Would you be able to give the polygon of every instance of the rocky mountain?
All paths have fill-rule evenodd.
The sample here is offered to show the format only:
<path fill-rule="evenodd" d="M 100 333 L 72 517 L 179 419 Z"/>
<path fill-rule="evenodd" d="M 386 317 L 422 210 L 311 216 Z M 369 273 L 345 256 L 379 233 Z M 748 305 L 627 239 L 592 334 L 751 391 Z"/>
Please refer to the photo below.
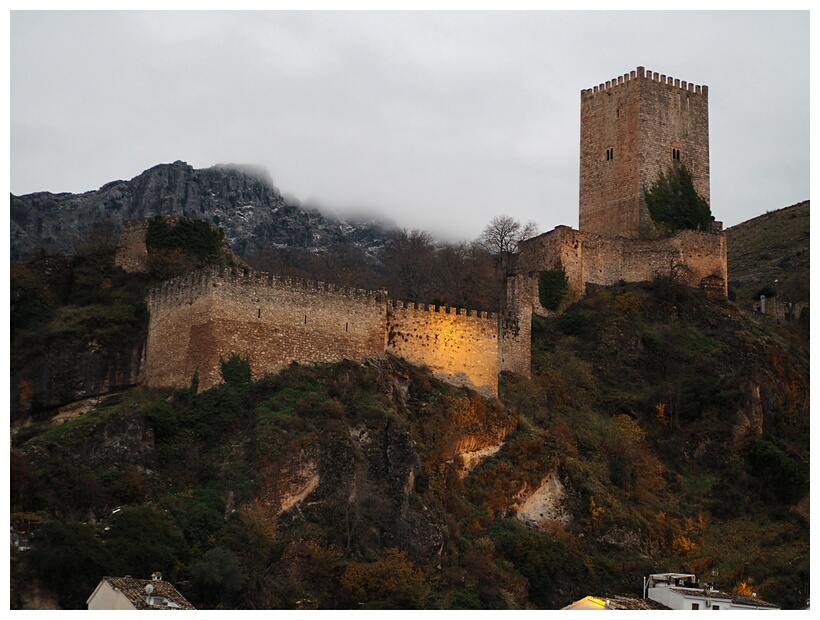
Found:
<path fill-rule="evenodd" d="M 21 196 L 11 195 L 11 262 L 29 258 L 39 247 L 51 252 L 72 253 L 90 232 L 101 227 L 113 228 L 117 233 L 123 221 L 148 218 L 158 215 L 179 215 L 204 220 L 224 229 L 232 249 L 242 258 L 273 247 L 288 247 L 316 251 L 340 243 L 351 243 L 372 255 L 383 245 L 388 231 L 385 226 L 374 221 L 346 221 L 289 203 L 273 185 L 271 177 L 265 170 L 245 166 L 219 165 L 205 169 L 196 169 L 182 161 L 152 167 L 129 181 L 113 181 L 96 190 L 80 194 L 40 192 Z"/>

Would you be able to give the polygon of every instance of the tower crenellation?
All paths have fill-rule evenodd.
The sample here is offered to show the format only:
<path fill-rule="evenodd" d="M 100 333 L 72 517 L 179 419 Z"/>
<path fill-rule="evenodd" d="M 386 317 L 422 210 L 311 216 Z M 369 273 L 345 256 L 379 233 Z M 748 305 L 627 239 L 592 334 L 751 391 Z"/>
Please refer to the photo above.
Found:
<path fill-rule="evenodd" d="M 581 131 L 579 199 L 579 230 L 607 236 L 621 236 L 631 238 L 649 238 L 657 234 L 643 199 L 643 192 L 673 165 L 685 165 L 692 175 L 695 189 L 709 203 L 710 196 L 709 159 L 708 87 L 639 67 L 634 71 L 581 91 Z"/>

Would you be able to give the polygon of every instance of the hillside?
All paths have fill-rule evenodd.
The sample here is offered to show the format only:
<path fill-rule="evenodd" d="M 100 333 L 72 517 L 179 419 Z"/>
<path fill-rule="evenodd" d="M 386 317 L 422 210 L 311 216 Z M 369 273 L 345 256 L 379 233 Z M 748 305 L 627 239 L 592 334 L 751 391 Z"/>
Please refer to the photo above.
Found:
<path fill-rule="evenodd" d="M 767 213 L 727 229 L 729 285 L 736 293 L 736 301 L 741 307 L 751 308 L 753 297 L 758 297 L 762 290 L 770 298 L 774 292 L 782 301 L 800 302 L 809 301 L 810 231 L 810 201 L 805 201 L 795 205 Z"/>
<path fill-rule="evenodd" d="M 504 375 L 499 402 L 440 383 L 423 370 L 389 357 L 369 362 L 291 368 L 277 376 L 250 384 L 248 364 L 235 357 L 222 366 L 226 383 L 203 392 L 134 389 L 89 405 L 88 412 L 58 427 L 47 420 L 12 428 L 12 524 L 33 531 L 33 551 L 14 554 L 11 606 L 24 607 L 35 587 L 63 606 L 80 606 L 101 574 L 146 575 L 159 569 L 200 608 L 557 608 L 587 595 L 641 594 L 642 577 L 650 572 L 679 571 L 711 575 L 725 589 L 752 587 L 762 598 L 789 608 L 803 606 L 808 596 L 809 556 L 808 484 L 809 438 L 809 353 L 781 327 L 661 278 L 652 283 L 596 290 L 558 319 L 534 323 L 532 379 Z"/>

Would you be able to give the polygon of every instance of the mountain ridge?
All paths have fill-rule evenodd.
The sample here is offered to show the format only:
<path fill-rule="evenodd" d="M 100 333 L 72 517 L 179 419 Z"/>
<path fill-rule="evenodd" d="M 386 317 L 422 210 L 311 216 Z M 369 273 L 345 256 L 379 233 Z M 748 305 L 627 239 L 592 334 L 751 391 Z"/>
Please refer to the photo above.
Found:
<path fill-rule="evenodd" d="M 97 228 L 113 228 L 116 234 L 124 221 L 149 218 L 159 215 L 179 215 L 202 220 L 223 228 L 234 252 L 243 258 L 272 247 L 294 247 L 316 252 L 336 243 L 351 243 L 373 256 L 385 243 L 390 227 L 372 219 L 352 218 L 344 219 L 303 207 L 286 200 L 274 185 L 268 171 L 258 167 L 234 164 L 218 164 L 209 168 L 196 169 L 180 160 L 169 164 L 157 164 L 129 180 L 116 180 L 82 194 L 42 192 L 10 197 L 10 213 L 11 261 L 16 262 L 28 258 L 41 249 L 50 252 L 72 253 L 78 244 Z"/>

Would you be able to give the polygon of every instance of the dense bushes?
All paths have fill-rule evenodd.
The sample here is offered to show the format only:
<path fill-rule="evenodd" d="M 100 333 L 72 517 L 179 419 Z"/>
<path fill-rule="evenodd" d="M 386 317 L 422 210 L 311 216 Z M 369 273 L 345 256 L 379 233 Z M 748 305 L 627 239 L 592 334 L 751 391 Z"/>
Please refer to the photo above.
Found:
<path fill-rule="evenodd" d="M 800 499 L 809 489 L 807 473 L 799 466 L 797 462 L 771 441 L 762 438 L 751 444 L 744 455 L 748 463 L 752 474 L 758 478 L 762 484 L 761 492 L 763 496 L 774 496 L 780 501 L 786 503 L 793 503 Z"/>
<path fill-rule="evenodd" d="M 122 565 L 116 555 L 102 543 L 91 527 L 80 523 L 51 521 L 40 526 L 32 542 L 31 561 L 37 575 L 44 585 L 57 595 L 59 604 L 65 609 L 83 609 L 87 599 L 103 576 L 119 573 Z"/>
<path fill-rule="evenodd" d="M 661 233 L 668 233 L 684 229 L 709 230 L 714 219 L 708 204 L 705 199 L 698 195 L 694 187 L 691 173 L 682 165 L 675 165 L 665 173 L 661 173 L 656 182 L 644 190 L 644 199 L 653 221 Z"/>
<path fill-rule="evenodd" d="M 221 229 L 211 226 L 208 222 L 186 218 L 180 218 L 170 223 L 166 218 L 160 216 L 150 219 L 146 233 L 146 245 L 150 251 L 155 250 L 168 251 L 178 249 L 197 258 L 202 261 L 212 262 L 218 258 L 223 244 L 224 233 Z"/>
<path fill-rule="evenodd" d="M 544 308 L 551 310 L 557 310 L 568 290 L 568 280 L 565 272 L 562 267 L 557 269 L 541 271 L 538 280 L 539 301 Z"/>

